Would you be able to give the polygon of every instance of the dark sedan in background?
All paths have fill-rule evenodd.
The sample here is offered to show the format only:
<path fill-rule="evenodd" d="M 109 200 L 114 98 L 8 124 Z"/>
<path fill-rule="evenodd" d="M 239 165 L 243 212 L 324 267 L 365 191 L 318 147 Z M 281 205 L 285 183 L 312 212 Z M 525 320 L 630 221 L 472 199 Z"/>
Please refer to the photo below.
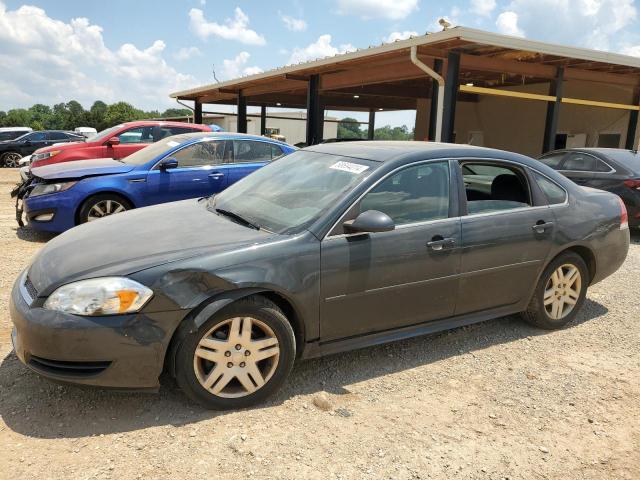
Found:
<path fill-rule="evenodd" d="M 630 226 L 636 228 L 640 226 L 640 155 L 638 151 L 606 148 L 577 148 L 575 149 L 559 150 L 551 152 L 541 157 L 540 161 L 561 173 L 579 185 L 605 190 L 614 193 L 623 199 L 628 211 Z"/>
<path fill-rule="evenodd" d="M 25 134 L 12 140 L 0 141 L 0 166 L 9 167 L 17 167 L 20 159 L 25 156 L 30 155 L 37 150 L 41 148 L 51 146 L 57 143 L 80 142 L 85 142 L 85 136 L 71 132 L 55 130 L 49 130 L 47 131 L 36 131 Z"/>
<path fill-rule="evenodd" d="M 57 380 L 108 387 L 157 388 L 159 375 L 166 368 L 190 397 L 210 408 L 240 408 L 259 402 L 278 389 L 287 378 L 295 359 L 319 356 L 443 330 L 520 312 L 525 320 L 543 329 L 561 328 L 574 319 L 582 307 L 588 287 L 614 273 L 624 262 L 629 245 L 626 209 L 618 197 L 607 192 L 581 188 L 538 161 L 512 153 L 475 147 L 417 142 L 348 142 L 312 146 L 272 162 L 215 196 L 133 210 L 79 226 L 48 242 L 15 282 L 10 301 L 14 346 L 19 359 L 39 374 Z"/>

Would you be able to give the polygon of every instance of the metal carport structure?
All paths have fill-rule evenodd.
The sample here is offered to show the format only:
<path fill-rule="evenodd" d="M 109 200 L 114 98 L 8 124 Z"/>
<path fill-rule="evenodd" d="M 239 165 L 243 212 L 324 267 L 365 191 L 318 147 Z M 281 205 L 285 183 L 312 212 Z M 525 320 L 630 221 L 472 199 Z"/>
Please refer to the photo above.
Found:
<path fill-rule="evenodd" d="M 416 110 L 415 139 L 455 142 L 456 113 L 465 102 L 472 104 L 487 96 L 541 103 L 545 110 L 541 152 L 553 148 L 557 132 L 559 113 L 570 106 L 615 110 L 624 114 L 627 122 L 624 143 L 625 148 L 638 147 L 638 113 L 640 109 L 640 59 L 618 54 L 551 44 L 461 27 L 451 29 L 309 62 L 279 68 L 262 73 L 173 93 L 172 98 L 194 101 L 194 122 L 201 122 L 204 104 L 237 105 L 238 132 L 246 132 L 248 105 L 262 107 L 262 129 L 264 133 L 267 107 L 302 108 L 307 110 L 307 144 L 313 144 L 322 140 L 323 110 L 368 111 L 370 120 L 369 137 L 373 137 L 373 124 L 376 112 L 382 110 Z M 593 85 L 587 97 L 567 94 L 565 86 L 571 82 Z M 615 95 L 605 95 L 602 85 L 616 89 Z"/>

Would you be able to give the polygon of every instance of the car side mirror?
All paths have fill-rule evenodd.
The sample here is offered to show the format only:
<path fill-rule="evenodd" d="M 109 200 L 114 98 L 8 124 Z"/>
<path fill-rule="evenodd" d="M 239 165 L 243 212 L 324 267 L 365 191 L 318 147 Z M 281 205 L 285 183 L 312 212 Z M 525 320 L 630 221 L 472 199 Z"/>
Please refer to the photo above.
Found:
<path fill-rule="evenodd" d="M 27 139 L 28 140 L 24 140 L 24 144 L 26 145 L 30 145 L 32 144 L 31 140 Z"/>
<path fill-rule="evenodd" d="M 114 137 L 116 136 L 109 138 L 107 142 L 106 141 L 107 145 L 112 146 L 118 145 L 120 144 L 120 140 L 119 137 Z"/>
<path fill-rule="evenodd" d="M 159 166 L 160 170 L 164 171 L 172 169 L 176 169 L 178 166 L 178 160 L 172 157 L 168 158 L 166 158 L 162 160 Z"/>
<path fill-rule="evenodd" d="M 343 223 L 343 227 L 346 233 L 374 233 L 391 231 L 395 229 L 395 222 L 386 214 L 376 210 L 369 210 L 359 214 L 354 220 L 347 221 Z"/>

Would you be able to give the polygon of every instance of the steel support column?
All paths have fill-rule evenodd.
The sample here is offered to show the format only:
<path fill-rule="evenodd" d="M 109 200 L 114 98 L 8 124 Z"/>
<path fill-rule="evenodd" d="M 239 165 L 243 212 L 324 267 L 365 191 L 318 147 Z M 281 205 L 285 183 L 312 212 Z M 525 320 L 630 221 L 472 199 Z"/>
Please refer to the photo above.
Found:
<path fill-rule="evenodd" d="M 549 91 L 549 96 L 553 96 L 556 98 L 555 102 L 548 102 L 547 107 L 542 152 L 542 154 L 555 149 L 555 141 L 557 133 L 558 120 L 562 101 L 564 77 L 564 70 L 562 67 L 558 67 L 556 77 L 550 84 Z"/>
<path fill-rule="evenodd" d="M 442 94 L 439 87 L 438 81 L 432 78 L 432 90 L 430 106 L 428 130 L 428 141 L 434 141 L 436 136 L 437 116 L 437 103 L 438 95 Z M 442 74 L 443 62 L 440 58 L 434 60 L 433 70 L 440 75 Z"/>
<path fill-rule="evenodd" d="M 368 132 L 367 136 L 368 140 L 374 140 L 375 130 L 375 110 L 371 109 L 370 109 L 369 113 L 368 128 Z"/>
<path fill-rule="evenodd" d="M 627 133 L 625 144 L 625 149 L 631 150 L 635 148 L 637 144 L 637 139 L 636 137 L 638 128 L 638 121 L 639 111 L 637 110 L 630 111 Z M 634 105 L 640 105 L 640 89 L 634 89 Z"/>
<path fill-rule="evenodd" d="M 260 135 L 265 136 L 266 134 L 266 107 L 263 103 L 263 105 L 261 105 L 261 111 L 260 118 L 261 120 Z"/>
<path fill-rule="evenodd" d="M 247 133 L 247 106 L 246 97 L 239 91 L 237 99 L 237 133 Z"/>
<path fill-rule="evenodd" d="M 460 59 L 460 54 L 455 52 L 448 53 L 446 82 L 444 90 L 444 107 L 442 133 L 442 141 L 452 143 L 455 141 L 454 131 L 455 125 L 455 118 L 457 98 L 459 87 Z"/>
<path fill-rule="evenodd" d="M 320 78 L 318 74 L 309 76 L 307 96 L 307 122 L 306 141 L 307 145 L 313 145 L 321 142 L 323 138 L 323 131 L 324 117 L 319 92 L 319 88 Z"/>
<path fill-rule="evenodd" d="M 202 124 L 203 121 L 202 104 L 199 100 L 195 100 L 194 109 L 194 123 L 197 124 Z"/>

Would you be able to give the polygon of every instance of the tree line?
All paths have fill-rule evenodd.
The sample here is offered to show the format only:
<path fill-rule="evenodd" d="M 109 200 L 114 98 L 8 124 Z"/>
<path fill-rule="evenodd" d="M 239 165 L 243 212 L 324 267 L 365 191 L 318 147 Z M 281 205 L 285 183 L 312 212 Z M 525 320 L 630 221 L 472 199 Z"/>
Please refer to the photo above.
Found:
<path fill-rule="evenodd" d="M 374 133 L 374 140 L 413 140 L 414 136 L 414 130 L 409 130 L 406 125 L 394 127 L 387 125 L 379 128 L 375 128 Z M 338 124 L 338 128 L 337 137 L 341 139 L 346 138 L 354 138 L 367 139 L 367 128 L 361 128 L 359 123 L 353 118 L 347 117 L 340 120 Z"/>
<path fill-rule="evenodd" d="M 36 104 L 27 109 L 22 108 L 0 111 L 0 127 L 25 126 L 37 130 L 72 130 L 77 127 L 92 127 L 99 131 L 120 123 L 148 118 L 163 118 L 192 115 L 192 111 L 188 109 L 171 108 L 161 112 L 156 110 L 152 111 L 144 111 L 124 102 L 117 102 L 109 105 L 102 101 L 95 101 L 88 111 L 78 102 L 73 100 L 69 102 L 56 104 L 52 107 L 42 104 Z"/>

